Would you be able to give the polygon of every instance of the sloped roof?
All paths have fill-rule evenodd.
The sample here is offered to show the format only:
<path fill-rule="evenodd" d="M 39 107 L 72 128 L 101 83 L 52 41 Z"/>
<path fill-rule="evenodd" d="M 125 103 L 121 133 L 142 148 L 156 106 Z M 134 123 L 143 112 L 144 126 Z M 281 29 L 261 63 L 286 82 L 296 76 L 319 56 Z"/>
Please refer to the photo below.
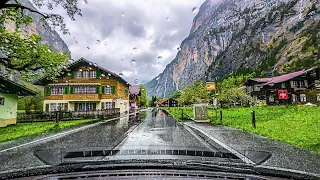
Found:
<path fill-rule="evenodd" d="M 4 77 L 5 76 L 0 75 L 0 93 L 9 94 L 16 94 L 20 96 L 33 96 L 37 94 L 38 93 L 30 89 L 23 85 L 17 83 L 9 79 Z"/>
<path fill-rule="evenodd" d="M 268 78 L 254 78 L 248 79 L 256 82 L 265 83 L 260 85 L 262 86 L 265 85 L 272 85 L 278 83 L 284 82 L 294 78 L 305 74 L 315 69 L 313 68 L 309 68 L 311 69 L 299 71 L 287 74 L 286 74 L 279 76 Z"/>
<path fill-rule="evenodd" d="M 170 99 L 173 100 L 177 101 L 178 103 L 179 101 L 179 99 L 171 98 L 163 98 L 165 99 L 161 99 L 157 102 L 155 103 L 160 104 L 161 104 L 165 102 Z"/>
<path fill-rule="evenodd" d="M 78 60 L 71 63 L 66 67 L 69 69 L 73 69 L 82 65 L 87 64 L 85 65 L 92 64 L 97 64 L 95 63 L 90 61 L 82 57 Z M 96 65 L 96 69 L 97 68 L 103 71 L 102 73 L 110 74 L 116 78 L 119 81 L 127 85 L 128 86 L 130 86 L 130 84 L 121 77 L 115 73 L 112 72 L 98 65 Z M 33 83 L 36 85 L 44 85 L 49 82 L 46 78 L 47 77 L 43 77 Z"/>
<path fill-rule="evenodd" d="M 140 93 L 140 85 L 132 85 L 134 86 L 130 86 L 129 89 L 130 94 L 135 95 L 139 95 Z"/>

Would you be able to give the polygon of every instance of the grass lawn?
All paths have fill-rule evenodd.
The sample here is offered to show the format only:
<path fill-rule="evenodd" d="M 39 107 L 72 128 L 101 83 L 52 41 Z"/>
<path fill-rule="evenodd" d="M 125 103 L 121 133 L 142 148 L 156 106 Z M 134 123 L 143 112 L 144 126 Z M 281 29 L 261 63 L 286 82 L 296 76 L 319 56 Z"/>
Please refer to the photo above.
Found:
<path fill-rule="evenodd" d="M 244 130 L 282 141 L 284 141 L 290 144 L 312 151 L 320 152 L 320 107 L 292 106 L 267 106 L 263 107 L 243 108 L 223 109 L 223 120 L 220 122 L 219 112 L 216 118 L 216 112 L 210 108 L 208 112 L 212 124 L 220 124 L 231 127 Z M 174 108 L 170 108 L 170 111 L 176 118 L 181 119 L 181 109 Z M 253 128 L 251 122 L 251 111 L 255 109 L 256 117 L 256 129 Z M 193 117 L 193 112 L 192 107 L 184 107 L 184 112 L 191 117 Z"/>
<path fill-rule="evenodd" d="M 97 119 L 86 119 L 88 120 L 83 120 L 63 121 L 59 122 L 59 126 L 55 128 L 55 122 L 41 122 L 23 123 L 19 123 L 15 125 L 10 125 L 6 127 L 0 128 L 0 142 L 2 142 L 16 139 L 22 137 L 35 135 L 44 133 L 53 132 L 57 132 L 67 128 L 70 128 L 78 125 L 90 123 L 99 120 Z"/>

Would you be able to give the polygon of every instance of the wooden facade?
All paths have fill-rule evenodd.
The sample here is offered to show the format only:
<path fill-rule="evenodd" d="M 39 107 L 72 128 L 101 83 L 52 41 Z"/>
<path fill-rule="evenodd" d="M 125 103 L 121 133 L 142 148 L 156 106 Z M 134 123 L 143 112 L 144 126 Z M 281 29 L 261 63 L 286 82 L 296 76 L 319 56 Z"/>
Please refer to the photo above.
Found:
<path fill-rule="evenodd" d="M 44 78 L 42 78 L 34 84 L 44 86 L 44 104 L 44 111 L 49 112 L 60 109 L 71 111 L 89 111 L 102 110 L 114 108 L 120 108 L 120 112 L 124 112 L 129 111 L 129 83 L 116 74 L 101 67 L 85 59 L 82 58 L 68 66 L 69 71 L 65 72 L 54 81 L 49 81 Z"/>
<path fill-rule="evenodd" d="M 162 107 L 178 107 L 179 103 L 179 100 L 178 99 L 170 98 L 165 98 L 163 99 L 162 99 L 157 102 L 156 101 L 157 106 Z"/>
<path fill-rule="evenodd" d="M 265 100 L 268 105 L 289 104 L 304 104 L 309 103 L 320 104 L 320 68 L 310 68 L 312 69 L 305 70 L 270 78 L 254 78 L 250 79 L 245 83 L 246 91 L 256 100 Z"/>

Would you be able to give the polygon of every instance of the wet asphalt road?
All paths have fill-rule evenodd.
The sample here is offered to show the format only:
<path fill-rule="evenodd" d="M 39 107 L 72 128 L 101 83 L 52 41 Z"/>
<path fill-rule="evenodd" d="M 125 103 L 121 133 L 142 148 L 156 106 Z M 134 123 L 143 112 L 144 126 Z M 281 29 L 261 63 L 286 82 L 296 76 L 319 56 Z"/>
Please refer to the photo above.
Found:
<path fill-rule="evenodd" d="M 162 112 L 148 111 L 137 115 L 133 115 L 122 118 L 115 121 L 105 123 L 61 137 L 21 147 L 5 152 L 0 152 L 0 171 L 1 171 L 46 165 L 40 160 L 34 156 L 34 152 L 38 150 L 59 149 L 59 148 L 72 149 L 85 149 L 104 147 L 113 147 L 121 149 L 146 147 L 151 148 L 172 148 L 201 150 L 202 151 L 214 151 L 207 144 L 182 127 L 171 117 L 169 117 Z"/>

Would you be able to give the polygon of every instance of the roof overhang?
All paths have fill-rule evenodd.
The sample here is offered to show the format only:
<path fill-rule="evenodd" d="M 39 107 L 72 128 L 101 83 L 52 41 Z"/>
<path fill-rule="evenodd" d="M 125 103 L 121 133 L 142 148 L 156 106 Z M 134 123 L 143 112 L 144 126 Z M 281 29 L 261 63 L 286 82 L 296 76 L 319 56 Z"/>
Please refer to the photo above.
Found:
<path fill-rule="evenodd" d="M 37 94 L 38 93 L 22 85 L 8 79 L 7 79 L 0 75 L 0 93 L 7 94 L 15 94 L 19 96 L 33 96 Z"/>
<path fill-rule="evenodd" d="M 70 86 L 68 85 L 73 86 L 99 86 L 102 84 L 98 83 L 57 83 L 55 84 L 50 84 L 48 85 L 52 87 L 55 86 Z"/>

